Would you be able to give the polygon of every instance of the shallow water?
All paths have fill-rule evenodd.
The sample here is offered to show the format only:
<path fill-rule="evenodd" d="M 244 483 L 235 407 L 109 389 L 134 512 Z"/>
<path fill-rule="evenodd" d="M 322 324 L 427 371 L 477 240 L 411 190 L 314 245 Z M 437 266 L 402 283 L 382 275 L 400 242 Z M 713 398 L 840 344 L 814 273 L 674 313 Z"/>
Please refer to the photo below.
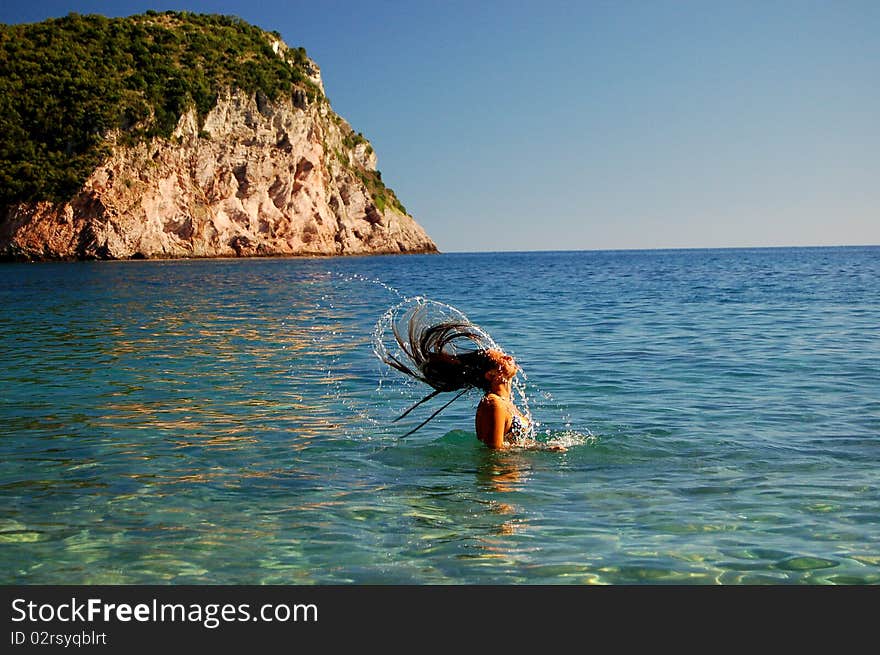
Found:
<path fill-rule="evenodd" d="M 880 583 L 880 248 L 799 249 L 479 254 L 329 259 L 285 259 L 8 265 L 0 266 L 0 499 L 0 583 L 552 583 L 843 583 Z M 518 359 L 527 375 L 526 395 L 542 439 L 570 444 L 567 452 L 489 452 L 473 436 L 474 396 L 464 397 L 412 437 L 397 439 L 441 404 L 442 398 L 396 425 L 389 422 L 427 391 L 381 369 L 369 343 L 376 322 L 387 308 L 415 294 L 451 304 L 466 313 Z"/>

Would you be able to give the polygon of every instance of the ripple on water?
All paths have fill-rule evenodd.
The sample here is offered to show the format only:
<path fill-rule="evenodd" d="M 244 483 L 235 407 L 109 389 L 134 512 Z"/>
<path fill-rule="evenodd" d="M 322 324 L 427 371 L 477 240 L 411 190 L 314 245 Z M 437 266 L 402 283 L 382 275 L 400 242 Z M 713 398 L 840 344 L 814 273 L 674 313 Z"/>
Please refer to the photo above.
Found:
<path fill-rule="evenodd" d="M 834 567 L 838 566 L 839 562 L 825 558 L 805 556 L 796 556 L 776 562 L 773 566 L 778 569 L 794 571 L 809 571 Z"/>
<path fill-rule="evenodd" d="M 45 540 L 46 536 L 44 532 L 32 529 L 17 521 L 11 520 L 4 520 L 0 522 L 0 543 L 32 543 Z"/>

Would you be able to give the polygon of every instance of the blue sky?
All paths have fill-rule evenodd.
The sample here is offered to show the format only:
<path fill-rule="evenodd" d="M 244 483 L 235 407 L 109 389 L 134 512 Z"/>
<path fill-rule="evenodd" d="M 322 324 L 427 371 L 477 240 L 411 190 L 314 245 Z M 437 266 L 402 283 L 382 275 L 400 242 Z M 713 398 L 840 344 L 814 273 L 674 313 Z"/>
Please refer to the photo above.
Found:
<path fill-rule="evenodd" d="M 0 6 L 0 23 L 32 22 L 73 12 L 115 16 L 169 9 L 234 14 L 267 30 L 277 30 L 289 45 L 304 47 L 321 68 L 327 93 L 335 110 L 374 143 L 384 179 L 444 251 L 532 250 L 880 244 L 880 1 L 661 1 L 568 2 L 556 1 L 469 2 L 268 0 L 169 3 L 6 0 Z"/>

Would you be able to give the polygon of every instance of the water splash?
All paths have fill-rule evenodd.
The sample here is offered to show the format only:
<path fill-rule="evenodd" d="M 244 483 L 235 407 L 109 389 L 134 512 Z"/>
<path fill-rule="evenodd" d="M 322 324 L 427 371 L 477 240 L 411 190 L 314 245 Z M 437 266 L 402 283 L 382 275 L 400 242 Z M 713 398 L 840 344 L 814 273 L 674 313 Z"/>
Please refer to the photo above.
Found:
<path fill-rule="evenodd" d="M 599 438 L 591 433 L 588 428 L 586 433 L 569 429 L 561 431 L 553 431 L 547 430 L 545 433 L 547 439 L 542 442 L 549 446 L 557 446 L 566 448 L 570 448 L 575 446 L 594 445 L 599 442 Z"/>
<path fill-rule="evenodd" d="M 383 281 L 377 278 L 372 278 L 359 274 L 349 274 L 335 273 L 328 271 L 328 275 L 332 275 L 338 277 L 345 282 L 361 282 L 375 285 L 385 289 L 405 301 L 409 299 L 409 297 L 405 295 L 399 290 Z"/>
<path fill-rule="evenodd" d="M 542 413 L 552 412 L 560 417 L 558 424 L 562 425 L 562 430 L 546 428 L 542 430 L 541 422 L 536 423 L 536 432 L 542 433 L 544 441 L 548 444 L 568 447 L 578 445 L 593 445 L 599 442 L 599 437 L 593 434 L 589 427 L 578 429 L 573 428 L 571 417 L 564 406 L 549 392 L 543 390 L 532 382 L 531 387 L 532 396 L 537 397 Z"/>
<path fill-rule="evenodd" d="M 425 385 L 380 362 L 389 354 L 405 360 L 405 356 L 393 335 L 393 326 L 399 322 L 405 322 L 414 310 L 419 309 L 426 313 L 425 319 L 433 324 L 443 321 L 462 321 L 472 326 L 489 347 L 506 352 L 491 335 L 472 321 L 459 309 L 451 305 L 419 295 L 410 296 L 382 280 L 364 275 L 327 271 L 327 275 L 347 284 L 362 284 L 371 285 L 388 292 L 396 302 L 385 311 L 374 325 L 369 341 L 377 363 L 377 376 L 376 397 L 383 399 L 389 413 L 398 414 L 402 406 L 408 406 L 425 394 Z M 520 369 L 512 381 L 511 388 L 514 402 L 529 422 L 530 432 L 523 439 L 524 443 L 537 441 L 549 446 L 569 447 L 596 443 L 599 439 L 589 431 L 573 430 L 570 418 L 550 394 L 542 391 L 530 381 L 524 370 Z M 316 337 L 334 342 L 336 353 L 326 363 L 324 374 L 337 401 L 345 407 L 361 427 L 354 431 L 367 440 L 390 438 L 399 432 L 385 419 L 380 417 L 375 404 L 356 402 L 345 398 L 345 391 L 335 375 L 344 372 L 345 364 L 339 358 L 348 348 L 340 348 L 339 339 L 343 337 L 336 329 Z M 562 421 L 552 421 L 556 425 L 561 425 L 562 429 L 551 429 L 534 416 L 531 406 L 536 400 L 542 408 L 562 417 Z M 335 309 L 329 297 L 322 296 L 320 304 L 331 310 Z M 353 341 L 364 342 L 352 336 Z"/>

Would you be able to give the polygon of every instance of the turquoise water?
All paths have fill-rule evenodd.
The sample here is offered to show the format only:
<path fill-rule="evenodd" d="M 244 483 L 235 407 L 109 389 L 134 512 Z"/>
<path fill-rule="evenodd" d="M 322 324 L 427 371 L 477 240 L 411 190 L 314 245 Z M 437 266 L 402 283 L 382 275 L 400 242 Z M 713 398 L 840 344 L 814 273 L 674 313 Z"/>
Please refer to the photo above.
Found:
<path fill-rule="evenodd" d="M 0 583 L 269 583 L 273 584 L 386 583 L 698 583 L 879 583 L 880 566 L 880 248 L 522 253 L 358 258 L 20 264 L 0 266 Z M 385 309 L 415 294 L 451 304 L 467 314 L 519 360 L 527 376 L 525 394 L 543 440 L 567 443 L 568 451 L 489 452 L 476 441 L 472 425 L 477 396 L 464 397 L 412 437 L 397 439 L 441 403 L 392 426 L 391 420 L 427 391 L 381 369 L 371 350 L 372 330 Z"/>

